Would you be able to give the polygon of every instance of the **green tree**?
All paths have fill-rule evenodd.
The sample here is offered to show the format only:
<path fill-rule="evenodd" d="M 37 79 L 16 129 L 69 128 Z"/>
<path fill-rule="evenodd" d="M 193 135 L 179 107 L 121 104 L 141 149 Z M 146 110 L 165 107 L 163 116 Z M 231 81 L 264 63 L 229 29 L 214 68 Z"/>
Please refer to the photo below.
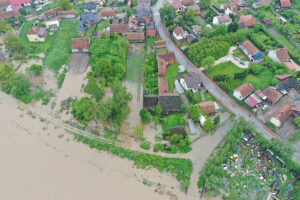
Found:
<path fill-rule="evenodd" d="M 25 16 L 26 14 L 26 9 L 25 8 L 21 8 L 17 11 L 22 15 Z"/>
<path fill-rule="evenodd" d="M 4 83 L 8 81 L 15 73 L 15 71 L 13 67 L 12 66 L 5 63 L 1 63 L 3 64 L 0 64 L 0 83 Z"/>
<path fill-rule="evenodd" d="M 33 64 L 28 68 L 25 70 L 29 73 L 31 73 L 35 76 L 36 76 L 40 75 L 43 69 L 43 66 L 35 64 Z"/>
<path fill-rule="evenodd" d="M 15 52 L 20 53 L 23 48 L 22 44 L 18 37 L 12 33 L 8 33 L 8 35 L 7 33 L 4 39 L 4 44 L 8 50 L 9 51 L 12 53 Z"/>
<path fill-rule="evenodd" d="M 161 117 L 162 111 L 163 111 L 161 106 L 159 104 L 155 107 L 155 111 L 153 112 L 155 112 L 155 116 L 159 118 Z"/>
<path fill-rule="evenodd" d="M 278 81 L 276 78 L 272 78 L 270 84 L 274 86 L 275 85 L 279 82 Z"/>
<path fill-rule="evenodd" d="M 202 60 L 202 66 L 204 66 L 204 68 L 208 70 L 209 71 L 210 71 L 212 66 L 214 66 L 215 60 L 216 59 L 212 56 L 209 56 L 205 58 Z"/>
<path fill-rule="evenodd" d="M 3 90 L 6 92 L 11 94 L 16 98 L 20 100 L 22 100 L 24 97 L 29 95 L 31 91 L 30 88 L 31 84 L 29 80 L 25 75 L 21 73 L 17 73 L 9 78 L 8 82 L 3 86 Z"/>
<path fill-rule="evenodd" d="M 219 115 L 215 117 L 213 121 L 214 126 L 215 125 L 218 125 L 220 122 L 220 115 Z"/>
<path fill-rule="evenodd" d="M 180 124 L 184 126 L 186 126 L 188 120 L 186 116 L 182 116 L 180 119 Z"/>
<path fill-rule="evenodd" d="M 200 109 L 198 105 L 189 105 L 189 112 L 190 116 L 193 121 L 199 121 L 200 113 Z"/>
<path fill-rule="evenodd" d="M 143 137 L 143 128 L 141 124 L 137 124 L 134 129 L 134 132 L 136 136 L 140 139 Z"/>
<path fill-rule="evenodd" d="M 204 121 L 203 130 L 205 130 L 206 132 L 210 132 L 214 129 L 214 125 L 212 119 L 208 118 L 207 118 L 205 122 Z"/>
<path fill-rule="evenodd" d="M 174 24 L 175 12 L 175 8 L 174 10 L 173 6 L 169 5 L 166 5 L 162 7 L 159 11 L 161 16 L 165 23 L 165 24 L 167 27 L 173 24 Z"/>
<path fill-rule="evenodd" d="M 95 117 L 95 106 L 94 102 L 90 99 L 86 97 L 84 97 L 79 100 L 75 100 L 72 104 L 72 113 L 75 118 L 80 121 L 89 121 Z"/>
<path fill-rule="evenodd" d="M 59 9 L 63 11 L 70 10 L 72 8 L 69 0 L 58 0 L 58 3 L 57 4 Z"/>
<path fill-rule="evenodd" d="M 92 95 L 93 99 L 94 97 L 97 102 L 99 102 L 101 100 L 105 93 L 105 85 L 104 80 L 100 81 L 98 81 L 93 77 L 89 77 L 88 82 L 88 83 L 84 88 L 84 92 L 85 92 Z"/>
<path fill-rule="evenodd" d="M 13 27 L 11 27 L 7 25 L 7 21 L 3 19 L 0 19 L 0 33 L 3 32 L 1 33 L 5 33 L 13 29 L 11 28 Z"/>
<path fill-rule="evenodd" d="M 111 90 L 113 94 L 113 97 L 108 99 L 107 100 L 103 102 L 99 102 L 98 108 L 97 111 L 97 118 L 108 122 L 113 126 L 118 129 L 119 129 L 123 122 L 125 118 L 125 117 L 129 112 L 128 106 L 128 102 L 132 99 L 132 95 L 128 92 L 127 91 L 125 86 L 124 86 L 119 82 L 115 82 L 111 84 Z"/>
<path fill-rule="evenodd" d="M 22 15 L 19 15 L 18 17 L 18 21 L 22 23 L 25 22 L 26 22 L 26 17 Z"/>
<path fill-rule="evenodd" d="M 195 15 L 195 10 L 191 8 L 188 8 L 184 15 L 184 19 L 190 21 L 192 21 L 193 23 Z"/>
<path fill-rule="evenodd" d="M 144 108 L 140 110 L 140 114 L 139 114 L 141 119 L 143 123 L 147 123 L 150 122 L 151 118 L 151 116 L 149 112 L 147 112 L 145 108 Z"/>
<path fill-rule="evenodd" d="M 294 121 L 299 128 L 300 128 L 300 117 L 296 117 L 294 120 Z"/>
<path fill-rule="evenodd" d="M 203 10 L 208 9 L 211 4 L 211 0 L 204 0 L 200 1 L 199 5 L 201 10 Z"/>
<path fill-rule="evenodd" d="M 228 26 L 228 32 L 236 32 L 239 28 L 239 24 L 236 22 L 232 22 L 234 23 L 230 23 Z"/>

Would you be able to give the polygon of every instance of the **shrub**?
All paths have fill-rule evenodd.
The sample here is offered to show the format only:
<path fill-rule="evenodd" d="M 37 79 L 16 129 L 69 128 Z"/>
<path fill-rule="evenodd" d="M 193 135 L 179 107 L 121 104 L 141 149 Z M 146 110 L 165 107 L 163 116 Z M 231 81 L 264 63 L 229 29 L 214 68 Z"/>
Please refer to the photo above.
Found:
<path fill-rule="evenodd" d="M 197 105 L 189 105 L 189 112 L 190 116 L 193 121 L 198 121 L 200 116 L 200 111 L 201 113 L 199 106 Z"/>
<path fill-rule="evenodd" d="M 31 73 L 35 76 L 37 76 L 41 74 L 43 67 L 44 66 L 34 64 L 32 65 L 28 68 L 25 70 L 30 73 Z"/>
<path fill-rule="evenodd" d="M 147 141 L 143 141 L 145 142 L 141 143 L 140 148 L 148 150 L 151 148 L 151 143 Z"/>
<path fill-rule="evenodd" d="M 203 126 L 203 130 L 207 131 L 205 132 L 210 132 L 215 128 L 213 122 L 213 120 L 209 118 L 207 118 Z"/>
<path fill-rule="evenodd" d="M 215 117 L 213 121 L 214 126 L 215 125 L 218 125 L 220 122 L 220 115 L 219 115 Z"/>
<path fill-rule="evenodd" d="M 147 112 L 145 108 L 144 108 L 140 110 L 140 117 L 143 123 L 147 123 L 150 122 L 151 118 L 151 116 L 149 112 Z"/>

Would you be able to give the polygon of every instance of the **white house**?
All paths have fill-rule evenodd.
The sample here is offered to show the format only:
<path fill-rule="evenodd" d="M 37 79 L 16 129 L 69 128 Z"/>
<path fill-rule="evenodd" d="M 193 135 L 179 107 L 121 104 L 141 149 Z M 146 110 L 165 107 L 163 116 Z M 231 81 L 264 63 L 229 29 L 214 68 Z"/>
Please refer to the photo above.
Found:
<path fill-rule="evenodd" d="M 177 26 L 173 31 L 173 35 L 176 39 L 177 40 L 182 40 L 184 37 L 184 31 L 181 27 Z"/>
<path fill-rule="evenodd" d="M 235 97 L 240 100 L 242 100 L 251 94 L 254 90 L 254 88 L 251 83 L 244 83 L 234 90 L 233 95 Z"/>
<path fill-rule="evenodd" d="M 55 17 L 50 20 L 45 22 L 46 26 L 47 29 L 54 30 L 58 29 L 60 22 L 60 18 L 61 17 L 57 16 Z"/>
<path fill-rule="evenodd" d="M 214 17 L 213 20 L 213 24 L 215 25 L 219 25 L 224 24 L 228 26 L 232 21 L 232 20 L 229 16 L 228 14 L 220 13 L 220 14 Z"/>

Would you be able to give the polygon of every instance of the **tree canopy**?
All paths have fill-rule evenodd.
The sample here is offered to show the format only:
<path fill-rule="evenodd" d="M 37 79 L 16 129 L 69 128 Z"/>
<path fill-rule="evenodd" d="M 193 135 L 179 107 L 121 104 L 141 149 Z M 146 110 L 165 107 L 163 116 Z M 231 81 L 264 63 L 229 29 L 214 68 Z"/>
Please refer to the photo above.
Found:
<path fill-rule="evenodd" d="M 14 53 L 14 52 L 19 53 L 23 48 L 23 46 L 20 40 L 16 35 L 12 33 L 8 33 L 4 38 L 4 44 L 9 52 Z"/>
<path fill-rule="evenodd" d="M 79 100 L 75 100 L 72 104 L 72 113 L 76 119 L 77 119 L 80 121 L 88 121 L 94 118 L 95 116 L 95 106 L 94 102 L 90 99 L 86 97 L 84 97 Z"/>

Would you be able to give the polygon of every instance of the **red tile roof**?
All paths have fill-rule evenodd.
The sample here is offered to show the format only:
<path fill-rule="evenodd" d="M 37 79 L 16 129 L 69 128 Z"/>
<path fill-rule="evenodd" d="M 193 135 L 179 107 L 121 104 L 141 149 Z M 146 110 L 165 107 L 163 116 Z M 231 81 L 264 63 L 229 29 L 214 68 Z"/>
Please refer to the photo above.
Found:
<path fill-rule="evenodd" d="M 37 35 L 40 29 L 40 27 L 33 27 L 29 28 L 29 29 L 27 33 L 27 35 Z"/>
<path fill-rule="evenodd" d="M 103 8 L 100 12 L 102 17 L 111 17 L 115 15 L 115 11 L 113 9 L 109 8 Z"/>
<path fill-rule="evenodd" d="M 136 41 L 136 40 L 140 41 L 144 40 L 144 33 L 132 32 L 128 32 L 127 37 L 129 41 Z"/>
<path fill-rule="evenodd" d="M 224 9 L 228 9 L 227 8 L 231 10 L 233 12 L 237 12 L 238 10 L 237 4 L 233 3 L 228 3 L 230 4 L 225 4 L 223 5 Z"/>
<path fill-rule="evenodd" d="M 283 104 L 272 116 L 273 118 L 277 118 L 281 123 L 282 124 L 291 116 L 292 112 L 292 106 L 289 104 Z"/>
<path fill-rule="evenodd" d="M 252 56 L 258 53 L 259 53 L 259 51 L 250 41 L 246 40 L 242 43 L 243 46 Z"/>
<path fill-rule="evenodd" d="M 33 1 L 31 0 L 10 0 L 10 6 L 11 4 L 12 8 L 14 11 L 18 11 L 18 10 L 21 6 L 21 4 L 29 3 Z"/>
<path fill-rule="evenodd" d="M 267 98 L 267 96 L 260 90 L 256 90 L 255 93 L 257 96 L 264 100 L 268 99 Z"/>
<path fill-rule="evenodd" d="M 244 97 L 248 96 L 250 94 L 254 91 L 254 89 L 251 83 L 245 83 L 241 85 L 237 88 L 234 90 L 240 92 L 241 96 Z"/>
<path fill-rule="evenodd" d="M 67 11 L 58 11 L 57 14 L 60 15 L 76 15 L 76 11 L 74 10 L 69 10 Z"/>
<path fill-rule="evenodd" d="M 255 18 L 251 15 L 246 15 L 244 16 L 240 16 L 240 18 L 238 22 L 241 23 L 243 23 L 245 27 L 247 27 L 254 26 L 256 23 L 257 22 Z"/>
<path fill-rule="evenodd" d="M 16 17 L 20 14 L 16 11 L 12 11 L 8 12 L 5 12 L 1 14 L 0 15 L 0 19 L 17 18 Z"/>
<path fill-rule="evenodd" d="M 153 42 L 155 46 L 161 46 L 166 45 L 166 41 L 164 40 L 158 40 Z"/>
<path fill-rule="evenodd" d="M 128 24 L 110 24 L 110 32 L 113 33 L 119 33 L 124 35 L 127 34 L 128 30 Z"/>
<path fill-rule="evenodd" d="M 295 67 L 292 63 L 288 62 L 283 62 L 286 66 L 286 67 L 292 71 L 293 73 L 296 69 L 296 65 Z"/>
<path fill-rule="evenodd" d="M 164 78 L 158 76 L 158 83 L 159 95 L 163 95 L 164 94 L 169 93 L 168 82 L 168 80 Z"/>
<path fill-rule="evenodd" d="M 89 39 L 87 38 L 72 38 L 71 43 L 71 49 L 88 49 L 89 45 Z"/>
<path fill-rule="evenodd" d="M 48 11 L 42 14 L 45 16 L 46 17 L 47 17 L 55 15 L 58 13 L 59 9 L 54 9 L 49 11 Z"/>
<path fill-rule="evenodd" d="M 254 93 L 252 94 L 247 98 L 246 98 L 244 102 L 252 108 L 254 107 L 261 102 L 260 98 L 255 94 Z"/>
<path fill-rule="evenodd" d="M 200 106 L 201 113 L 206 114 L 208 114 L 216 112 L 215 103 L 212 101 L 207 101 L 199 103 L 198 104 L 199 108 Z"/>
<path fill-rule="evenodd" d="M 156 36 L 156 30 L 154 29 L 150 29 L 146 30 L 146 37 L 151 37 L 155 38 Z"/>
<path fill-rule="evenodd" d="M 284 74 L 280 75 L 275 75 L 273 76 L 279 80 L 283 80 L 291 76 L 291 74 Z"/>
<path fill-rule="evenodd" d="M 179 9 L 183 7 L 182 3 L 179 1 L 174 1 L 173 4 L 172 4 L 175 10 Z"/>
<path fill-rule="evenodd" d="M 225 23 L 232 22 L 232 19 L 229 17 L 230 16 L 224 13 L 220 13 L 217 17 L 219 24 L 224 24 Z"/>
<path fill-rule="evenodd" d="M 165 52 L 157 53 L 156 56 L 158 58 L 164 59 L 167 63 L 168 62 L 171 60 L 175 60 L 175 56 L 174 51 L 168 51 L 170 52 Z"/>
<path fill-rule="evenodd" d="M 282 94 L 275 89 L 271 87 L 266 88 L 264 91 L 263 89 L 263 94 L 266 95 L 269 100 L 272 104 L 275 104 L 282 96 Z"/>
<path fill-rule="evenodd" d="M 158 75 L 161 76 L 167 75 L 166 74 L 166 69 L 167 65 L 165 60 L 160 58 L 157 58 L 158 71 Z"/>
<path fill-rule="evenodd" d="M 196 2 L 193 0 L 182 0 L 182 4 L 185 6 L 191 6 Z"/>
<path fill-rule="evenodd" d="M 0 0 L 0 8 L 7 8 L 10 4 L 10 0 Z"/>
<path fill-rule="evenodd" d="M 177 36 L 181 35 L 184 31 L 181 27 L 177 26 L 173 31 Z"/>
<path fill-rule="evenodd" d="M 286 8 L 291 6 L 291 4 L 290 0 L 280 0 L 280 3 L 282 8 Z"/>
<path fill-rule="evenodd" d="M 280 62 L 286 62 L 290 60 L 290 57 L 288 53 L 288 49 L 286 48 L 278 48 L 280 49 L 275 49 L 277 57 Z"/>

